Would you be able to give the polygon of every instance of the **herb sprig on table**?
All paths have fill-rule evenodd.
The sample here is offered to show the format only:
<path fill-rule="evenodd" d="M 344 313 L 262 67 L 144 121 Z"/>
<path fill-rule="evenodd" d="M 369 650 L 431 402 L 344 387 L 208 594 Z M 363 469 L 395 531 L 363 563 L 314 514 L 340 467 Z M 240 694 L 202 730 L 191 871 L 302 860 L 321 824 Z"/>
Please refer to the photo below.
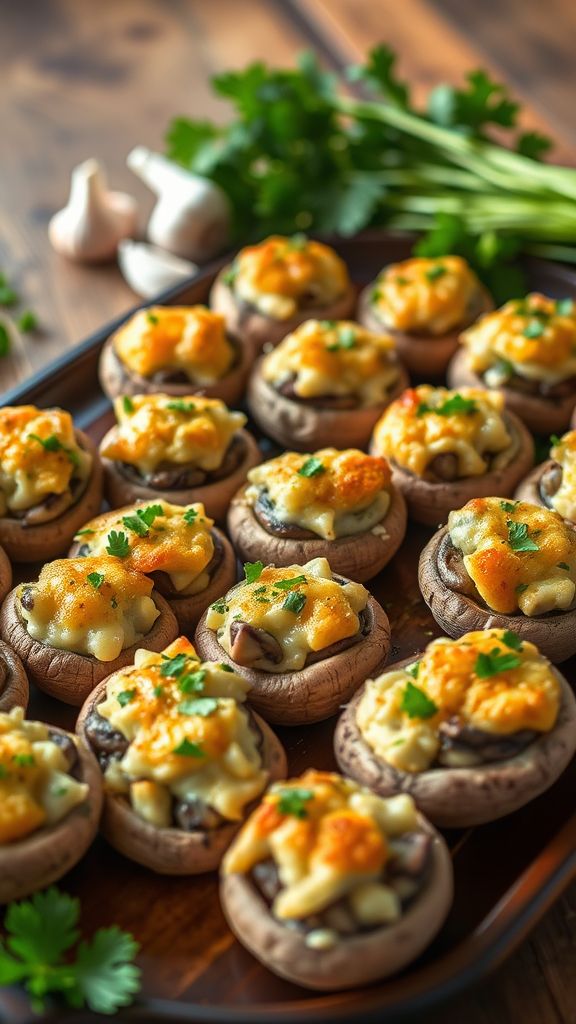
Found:
<path fill-rule="evenodd" d="M 483 69 L 470 71 L 461 89 L 442 83 L 432 90 L 424 110 L 414 105 L 409 85 L 396 75 L 394 52 L 384 44 L 371 50 L 365 64 L 346 70 L 353 96 L 334 75 L 321 69 L 312 53 L 302 54 L 294 70 L 273 69 L 260 62 L 216 76 L 212 82 L 215 92 L 233 105 L 234 117 L 227 126 L 181 117 L 172 121 L 167 134 L 167 153 L 173 160 L 222 186 L 232 204 L 236 241 L 242 242 L 276 232 L 292 235 L 296 231 L 353 233 L 372 224 L 429 233 L 415 248 L 419 254 L 435 256 L 458 252 L 469 260 L 499 301 L 525 290 L 521 272 L 513 262 L 520 250 L 576 262 L 576 170 L 539 162 L 551 146 L 550 138 L 518 128 L 519 105 Z M 498 129 L 498 142 L 490 133 Z"/>

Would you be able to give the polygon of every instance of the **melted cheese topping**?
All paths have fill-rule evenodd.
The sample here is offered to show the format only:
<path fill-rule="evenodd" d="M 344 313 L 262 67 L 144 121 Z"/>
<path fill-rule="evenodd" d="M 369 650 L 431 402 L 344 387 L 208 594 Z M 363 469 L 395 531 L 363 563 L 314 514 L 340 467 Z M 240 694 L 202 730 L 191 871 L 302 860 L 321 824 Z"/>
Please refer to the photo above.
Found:
<path fill-rule="evenodd" d="M 246 416 L 239 412 L 230 412 L 222 401 L 194 395 L 176 399 L 164 394 L 132 396 L 127 407 L 123 398 L 116 399 L 114 407 L 118 424 L 106 437 L 101 447 L 101 454 L 110 459 L 133 465 L 143 474 L 152 472 L 161 464 L 194 466 L 205 471 L 212 471 L 219 468 L 234 435 L 246 422 Z"/>
<path fill-rule="evenodd" d="M 44 723 L 24 721 L 24 708 L 17 707 L 8 714 L 0 714 L 0 845 L 21 841 L 44 826 L 49 827 L 62 820 L 73 807 L 85 801 L 89 790 L 88 785 L 77 781 L 68 771 L 68 763 L 62 748 L 50 738 L 49 729 Z M 69 737 L 76 744 L 75 737 Z"/>
<path fill-rule="evenodd" d="M 407 391 L 387 408 L 374 429 L 374 443 L 376 450 L 417 476 L 423 477 L 431 462 L 439 455 L 450 453 L 458 458 L 458 477 L 480 476 L 489 469 L 498 469 L 508 464 L 514 454 L 515 448 L 502 415 L 504 400 L 503 395 L 479 389 L 465 388 L 455 391 L 429 385 L 422 385 Z M 466 411 L 442 412 L 451 402 L 456 408 L 460 398 L 475 404 Z M 500 453 L 496 459 L 491 458 L 496 453 Z"/>
<path fill-rule="evenodd" d="M 265 631 L 275 638 L 281 647 L 283 656 L 281 662 L 272 665 L 264 659 L 254 662 L 254 667 L 276 672 L 296 671 L 302 668 L 309 653 L 322 650 L 339 641 L 356 635 L 360 629 L 359 613 L 367 606 L 369 594 L 361 584 L 350 582 L 341 585 L 333 580 L 329 564 L 326 558 L 316 558 L 304 564 L 280 568 L 272 566 L 265 567 L 255 582 L 238 584 L 222 599 L 209 608 L 206 621 L 209 628 L 217 632 L 218 642 L 229 655 L 232 648 L 230 629 L 234 621 L 241 621 Z M 306 598 L 300 610 L 294 612 L 284 606 L 298 594 Z"/>
<path fill-rule="evenodd" d="M 257 467 L 249 472 L 246 499 L 253 507 L 263 493 L 272 504 L 274 517 L 283 523 L 296 525 L 311 531 L 328 540 L 369 530 L 385 516 L 390 503 L 389 489 L 391 478 L 389 466 L 384 459 L 368 455 L 356 449 L 338 450 L 328 447 L 310 455 L 288 452 Z M 311 475 L 306 475 L 306 469 L 311 466 L 315 471 Z"/>
<path fill-rule="evenodd" d="M 265 356 L 260 367 L 264 380 L 277 387 L 292 380 L 295 394 L 303 399 L 330 396 L 354 396 L 360 405 L 368 407 L 386 401 L 390 390 L 400 376 L 394 341 L 388 336 L 374 333 L 351 321 L 328 321 L 308 320 L 289 335 L 272 351 Z"/>
<path fill-rule="evenodd" d="M 478 498 L 468 502 L 462 509 L 449 513 L 448 528 L 453 545 L 462 552 L 465 569 L 488 607 L 500 613 L 512 614 L 518 610 L 529 616 L 567 609 L 573 604 L 576 587 L 576 531 L 566 525 L 558 513 L 524 502 L 511 502 L 496 498 Z"/>
<path fill-rule="evenodd" d="M 110 531 L 123 534 L 129 546 L 127 554 L 123 556 L 123 565 L 142 573 L 164 572 L 168 574 L 175 589 L 188 595 L 201 592 L 208 586 L 209 576 L 206 570 L 214 554 L 215 547 L 211 532 L 215 522 L 207 516 L 202 502 L 185 507 L 174 505 L 162 500 L 149 505 L 141 503 L 126 507 L 112 514 L 106 513 L 88 522 L 75 539 L 88 547 L 88 555 L 105 555 L 110 544 Z"/>
<path fill-rule="evenodd" d="M 72 480 L 86 481 L 92 468 L 92 456 L 79 447 L 76 440 L 73 422 L 69 413 L 59 409 L 40 410 L 33 406 L 6 407 L 0 409 L 0 516 L 23 511 L 38 505 L 49 495 L 62 495 L 70 493 Z"/>
<path fill-rule="evenodd" d="M 303 236 L 286 237 L 272 236 L 258 244 L 242 249 L 236 258 L 229 272 L 235 293 L 238 298 L 254 306 L 266 316 L 280 321 L 290 319 L 302 308 L 309 306 L 322 306 L 332 302 L 344 294 L 351 285 L 346 266 L 333 249 L 319 242 L 307 239 Z"/>
<path fill-rule="evenodd" d="M 18 611 L 30 636 L 50 647 L 93 656 L 100 661 L 113 661 L 125 649 L 144 637 L 160 614 L 151 596 L 153 587 L 151 580 L 123 564 L 121 559 L 106 555 L 92 557 L 57 560 L 44 565 L 36 583 L 22 583 L 18 589 Z"/>
<path fill-rule="evenodd" d="M 240 820 L 248 803 L 261 794 L 268 779 L 248 715 L 243 706 L 250 685 L 225 665 L 199 660 L 191 643 L 182 636 L 160 654 L 139 650 L 134 665 L 115 673 L 107 683 L 106 699 L 98 705 L 98 712 L 129 741 L 129 747 L 120 761 L 111 763 L 106 773 L 107 788 L 127 795 L 135 812 L 158 828 L 172 825 L 172 802 L 174 798 L 193 803 L 198 800 L 230 821 Z"/>
<path fill-rule="evenodd" d="M 555 510 L 561 515 L 572 522 L 576 522 L 576 431 L 570 431 L 563 436 L 558 443 L 551 448 L 551 456 L 562 468 L 562 479 L 559 489 L 551 497 L 550 501 Z"/>
<path fill-rule="evenodd" d="M 533 380 L 554 384 L 576 374 L 576 311 L 572 305 L 570 313 L 564 313 L 564 299 L 561 304 L 539 293 L 533 293 L 520 300 L 511 300 L 500 309 L 482 317 L 461 336 L 461 342 L 465 345 L 470 368 L 475 372 L 485 376 L 486 383 L 491 387 L 503 384 L 514 374 Z"/>
<path fill-rule="evenodd" d="M 466 634 L 458 640 L 442 638 L 430 643 L 417 665 L 417 675 L 404 669 L 387 672 L 368 683 L 356 710 L 356 721 L 364 739 L 379 757 L 400 771 L 417 772 L 427 770 L 438 758 L 441 747 L 438 726 L 455 715 L 468 725 L 491 734 L 506 736 L 525 730 L 545 733 L 553 729 L 558 716 L 561 697 L 560 685 L 551 665 L 529 641 L 523 641 L 519 650 L 506 644 L 506 630 L 491 629 Z M 416 685 L 436 706 L 436 712 L 426 719 L 404 710 L 407 688 Z M 497 658 L 511 656 L 516 666 L 485 678 L 477 673 L 479 655 Z M 466 755 L 461 754 L 448 763 L 455 767 L 464 764 Z"/>
<path fill-rule="evenodd" d="M 248 873 L 260 862 L 272 858 L 276 865 L 282 887 L 273 902 L 272 911 L 280 920 L 299 920 L 320 912 L 342 897 L 354 895 L 353 907 L 360 909 L 363 901 L 361 897 L 369 883 L 374 899 L 381 899 L 385 887 L 381 881 L 389 855 L 389 840 L 418 829 L 416 809 L 411 797 L 403 795 L 385 799 L 336 774 L 310 770 L 299 778 L 272 786 L 233 842 L 223 860 L 223 874 Z M 356 916 L 368 922 L 368 913 L 360 911 Z"/>
<path fill-rule="evenodd" d="M 225 318 L 201 305 L 189 307 L 169 307 L 155 306 L 137 311 L 114 336 L 114 349 L 121 360 L 132 372 L 148 378 L 161 370 L 171 369 L 183 371 L 193 383 L 210 384 L 222 379 L 231 367 L 235 357 L 234 348 L 226 337 Z"/>
<path fill-rule="evenodd" d="M 435 336 L 441 335 L 469 320 L 471 309 L 481 290 L 480 282 L 468 264 L 462 257 L 449 255 L 438 258 L 415 257 L 386 267 L 377 279 L 371 301 L 373 310 L 388 328 L 408 332 L 429 334 Z"/>

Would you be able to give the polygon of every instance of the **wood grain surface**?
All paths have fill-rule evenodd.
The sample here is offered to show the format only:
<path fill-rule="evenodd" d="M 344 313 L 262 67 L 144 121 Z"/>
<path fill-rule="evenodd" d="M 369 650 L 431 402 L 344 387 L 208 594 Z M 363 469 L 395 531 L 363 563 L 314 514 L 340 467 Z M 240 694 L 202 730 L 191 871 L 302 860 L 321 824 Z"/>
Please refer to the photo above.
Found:
<path fill-rule="evenodd" d="M 66 200 L 69 169 L 91 155 L 103 159 L 112 185 L 134 193 L 141 202 L 144 219 L 152 199 L 125 166 L 125 155 L 138 142 L 160 150 L 167 121 L 177 113 L 226 118 L 226 106 L 211 95 L 208 79 L 216 71 L 260 58 L 287 66 L 301 48 L 314 47 L 325 62 L 334 66 L 359 58 L 372 43 L 385 40 L 401 52 L 400 69 L 416 82 L 418 97 L 440 79 L 458 81 L 468 68 L 483 65 L 507 80 L 526 107 L 526 127 L 550 128 L 558 140 L 556 158 L 574 163 L 576 136 L 573 108 L 576 85 L 576 7 L 567 0 L 443 0 L 145 0 L 24 0 L 0 0 L 0 122 L 3 132 L 0 166 L 0 268 L 39 317 L 42 328 L 0 365 L 0 394 L 137 301 L 113 265 L 91 270 L 70 265 L 51 252 L 46 235 L 48 219 Z M 574 970 L 576 922 L 576 889 L 574 885 L 511 960 L 483 987 L 424 1017 L 431 1024 L 517 1024 L 576 1024 L 576 976 Z M 486 872 L 497 869 L 488 861 Z"/>

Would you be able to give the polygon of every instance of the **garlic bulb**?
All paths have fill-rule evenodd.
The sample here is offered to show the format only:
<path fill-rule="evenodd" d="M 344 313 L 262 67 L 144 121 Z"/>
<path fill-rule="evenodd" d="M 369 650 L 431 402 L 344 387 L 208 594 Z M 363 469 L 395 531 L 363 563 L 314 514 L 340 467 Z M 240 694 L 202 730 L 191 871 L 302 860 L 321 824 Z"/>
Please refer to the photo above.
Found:
<path fill-rule="evenodd" d="M 196 264 L 180 258 L 158 247 L 129 239 L 120 241 L 118 248 L 118 261 L 121 272 L 128 285 L 141 297 L 150 298 L 192 276 L 198 268 Z"/>
<path fill-rule="evenodd" d="M 184 258 L 205 262 L 223 250 L 229 244 L 230 230 L 230 204 L 224 192 L 209 180 L 186 171 L 163 156 L 144 147 L 135 147 L 128 156 L 127 164 L 148 186 L 158 197 L 147 227 L 147 236 L 152 243 Z"/>
<path fill-rule="evenodd" d="M 54 249 L 71 260 L 79 262 L 99 262 L 114 259 L 119 240 L 135 234 L 137 225 L 137 201 L 126 193 L 108 190 L 103 167 L 94 159 L 89 159 L 75 168 L 72 173 L 70 194 L 67 205 L 52 217 L 49 226 L 49 238 Z"/>

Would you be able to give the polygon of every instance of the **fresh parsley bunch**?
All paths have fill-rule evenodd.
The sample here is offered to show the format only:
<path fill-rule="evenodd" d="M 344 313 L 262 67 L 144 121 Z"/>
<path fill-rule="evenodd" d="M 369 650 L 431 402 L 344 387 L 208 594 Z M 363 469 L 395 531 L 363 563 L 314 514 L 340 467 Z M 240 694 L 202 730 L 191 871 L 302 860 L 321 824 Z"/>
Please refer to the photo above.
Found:
<path fill-rule="evenodd" d="M 4 926 L 7 936 L 4 942 L 0 942 L 0 986 L 23 984 L 30 995 L 34 1009 L 40 1012 L 48 995 L 60 996 L 69 1006 L 77 1009 L 87 1006 L 96 1013 L 112 1014 L 119 1008 L 130 1004 L 140 985 L 140 971 L 132 962 L 139 948 L 133 937 L 114 926 L 98 930 L 90 942 L 82 941 L 77 945 L 80 935 L 78 928 L 80 905 L 77 900 L 53 887 L 33 895 L 30 900 L 10 904 L 6 912 Z"/>

